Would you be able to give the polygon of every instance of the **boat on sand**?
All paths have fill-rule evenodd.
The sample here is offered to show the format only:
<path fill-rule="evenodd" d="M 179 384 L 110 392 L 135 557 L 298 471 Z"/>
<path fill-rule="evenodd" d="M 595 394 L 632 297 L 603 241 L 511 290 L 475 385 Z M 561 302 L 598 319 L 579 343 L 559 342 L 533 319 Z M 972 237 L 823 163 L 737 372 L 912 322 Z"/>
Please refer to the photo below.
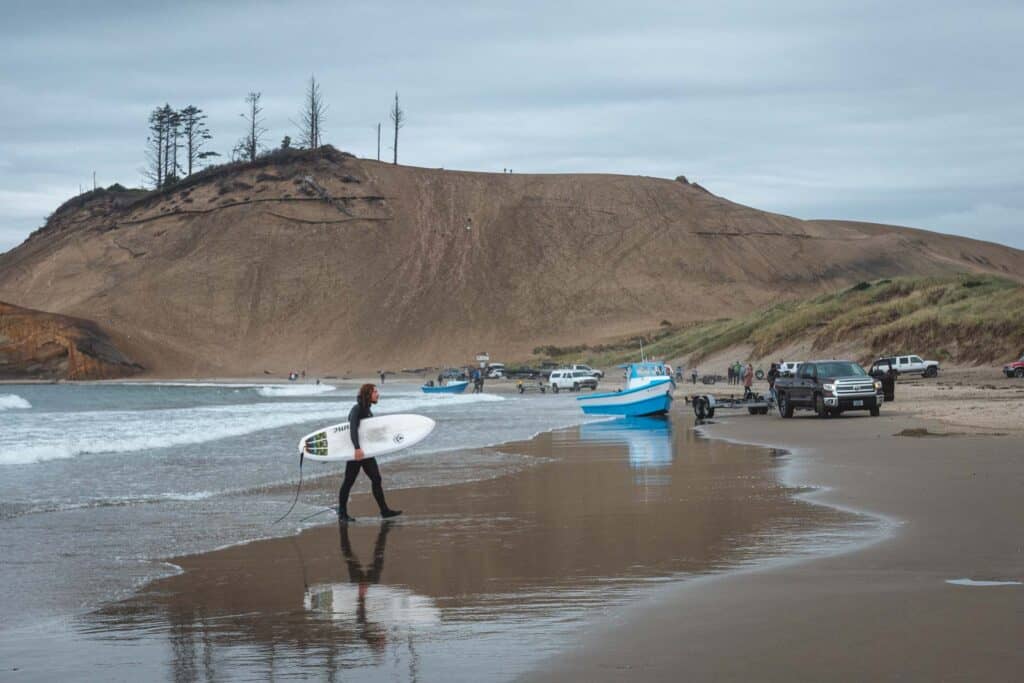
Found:
<path fill-rule="evenodd" d="M 673 398 L 672 394 L 675 384 L 671 376 L 667 372 L 663 363 L 646 361 L 620 366 L 626 370 L 627 378 L 626 388 L 620 391 L 600 393 L 577 397 L 585 414 L 617 415 L 639 417 L 665 414 L 669 411 Z"/>

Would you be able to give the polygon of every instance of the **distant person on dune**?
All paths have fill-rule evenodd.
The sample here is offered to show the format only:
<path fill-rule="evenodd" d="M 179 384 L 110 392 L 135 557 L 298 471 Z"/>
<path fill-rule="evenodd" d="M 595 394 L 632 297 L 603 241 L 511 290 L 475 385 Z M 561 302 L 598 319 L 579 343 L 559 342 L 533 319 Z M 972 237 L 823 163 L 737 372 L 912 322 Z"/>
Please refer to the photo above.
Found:
<path fill-rule="evenodd" d="M 368 382 L 360 388 L 356 402 L 349 414 L 350 436 L 355 449 L 354 460 L 347 461 L 343 482 L 339 490 L 338 519 L 343 522 L 352 522 L 356 520 L 347 514 L 347 504 L 351 488 L 362 469 L 370 479 L 373 495 L 379 507 L 382 519 L 400 515 L 402 511 L 390 509 L 386 503 L 378 465 L 375 457 L 366 457 L 360 445 L 359 436 L 359 427 L 363 419 L 372 417 L 371 406 L 379 401 L 379 392 L 374 384 Z"/>

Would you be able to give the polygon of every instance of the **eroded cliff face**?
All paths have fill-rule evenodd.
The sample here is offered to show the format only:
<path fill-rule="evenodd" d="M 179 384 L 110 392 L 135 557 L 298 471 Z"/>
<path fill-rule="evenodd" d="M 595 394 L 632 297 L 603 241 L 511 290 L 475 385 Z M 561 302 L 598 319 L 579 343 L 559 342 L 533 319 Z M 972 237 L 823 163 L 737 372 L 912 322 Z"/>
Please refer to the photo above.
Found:
<path fill-rule="evenodd" d="M 90 321 L 23 308 L 0 302 L 0 379 L 49 379 L 88 380 L 121 378 L 143 372 L 143 368 L 123 355 L 100 328 Z"/>

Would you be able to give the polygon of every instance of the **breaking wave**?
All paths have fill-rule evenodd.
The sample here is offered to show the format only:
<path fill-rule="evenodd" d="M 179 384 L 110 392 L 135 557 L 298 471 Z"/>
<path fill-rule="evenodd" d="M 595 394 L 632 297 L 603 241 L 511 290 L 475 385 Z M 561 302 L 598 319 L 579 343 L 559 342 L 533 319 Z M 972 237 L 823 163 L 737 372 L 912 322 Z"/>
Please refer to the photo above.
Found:
<path fill-rule="evenodd" d="M 29 401 L 17 395 L 11 394 L 7 394 L 5 395 L 0 395 L 0 410 L 17 409 L 29 409 L 32 407 Z"/>
<path fill-rule="evenodd" d="M 352 401 L 323 401 L 316 402 L 284 402 L 205 406 L 182 409 L 127 411 L 99 411 L 68 413 L 27 414 L 11 420 L 0 433 L 0 465 L 23 465 L 76 457 L 83 454 L 123 453 L 205 443 L 308 422 L 337 423 L 346 420 Z M 495 395 L 432 395 L 398 394 L 383 399 L 374 410 L 376 414 L 400 413 L 423 408 L 461 405 L 506 400 Z"/>

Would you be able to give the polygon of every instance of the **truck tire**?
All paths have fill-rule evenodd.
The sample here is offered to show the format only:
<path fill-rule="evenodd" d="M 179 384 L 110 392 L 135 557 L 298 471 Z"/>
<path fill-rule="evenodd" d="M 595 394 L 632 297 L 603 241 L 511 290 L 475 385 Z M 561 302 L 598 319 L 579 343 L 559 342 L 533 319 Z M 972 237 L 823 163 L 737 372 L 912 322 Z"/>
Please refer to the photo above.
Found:
<path fill-rule="evenodd" d="M 878 417 L 880 414 L 880 410 L 879 406 L 875 406 L 870 408 L 870 415 L 873 417 Z"/>
<path fill-rule="evenodd" d="M 923 376 L 927 378 L 932 378 L 936 377 L 938 373 L 938 369 L 933 366 L 929 366 L 931 367 L 926 368 Z"/>
<path fill-rule="evenodd" d="M 1016 368 L 1014 372 L 1014 376 L 1017 378 L 1024 378 L 1024 368 Z"/>
<path fill-rule="evenodd" d="M 823 395 L 817 392 L 814 396 L 814 406 L 815 412 L 818 418 L 827 418 L 829 415 L 829 408 L 825 405 Z"/>
<path fill-rule="evenodd" d="M 715 408 L 712 407 L 707 410 L 707 416 L 709 419 L 714 417 L 715 412 Z"/>
<path fill-rule="evenodd" d="M 763 380 L 765 377 L 765 373 L 763 369 L 759 368 L 759 369 L 755 371 L 755 378 L 758 380 Z"/>
<path fill-rule="evenodd" d="M 580 390 L 580 386 L 578 383 L 574 383 L 572 389 L 573 392 L 579 392 Z"/>
<path fill-rule="evenodd" d="M 758 408 L 752 407 L 748 407 L 748 412 L 751 416 L 752 415 L 758 414 L 759 410 Z"/>
<path fill-rule="evenodd" d="M 793 406 L 788 396 L 783 393 L 779 393 L 778 400 L 778 407 L 779 413 L 782 418 L 792 418 L 793 414 Z"/>
<path fill-rule="evenodd" d="M 559 393 L 559 386 L 556 384 L 552 384 L 552 390 L 555 394 Z"/>

